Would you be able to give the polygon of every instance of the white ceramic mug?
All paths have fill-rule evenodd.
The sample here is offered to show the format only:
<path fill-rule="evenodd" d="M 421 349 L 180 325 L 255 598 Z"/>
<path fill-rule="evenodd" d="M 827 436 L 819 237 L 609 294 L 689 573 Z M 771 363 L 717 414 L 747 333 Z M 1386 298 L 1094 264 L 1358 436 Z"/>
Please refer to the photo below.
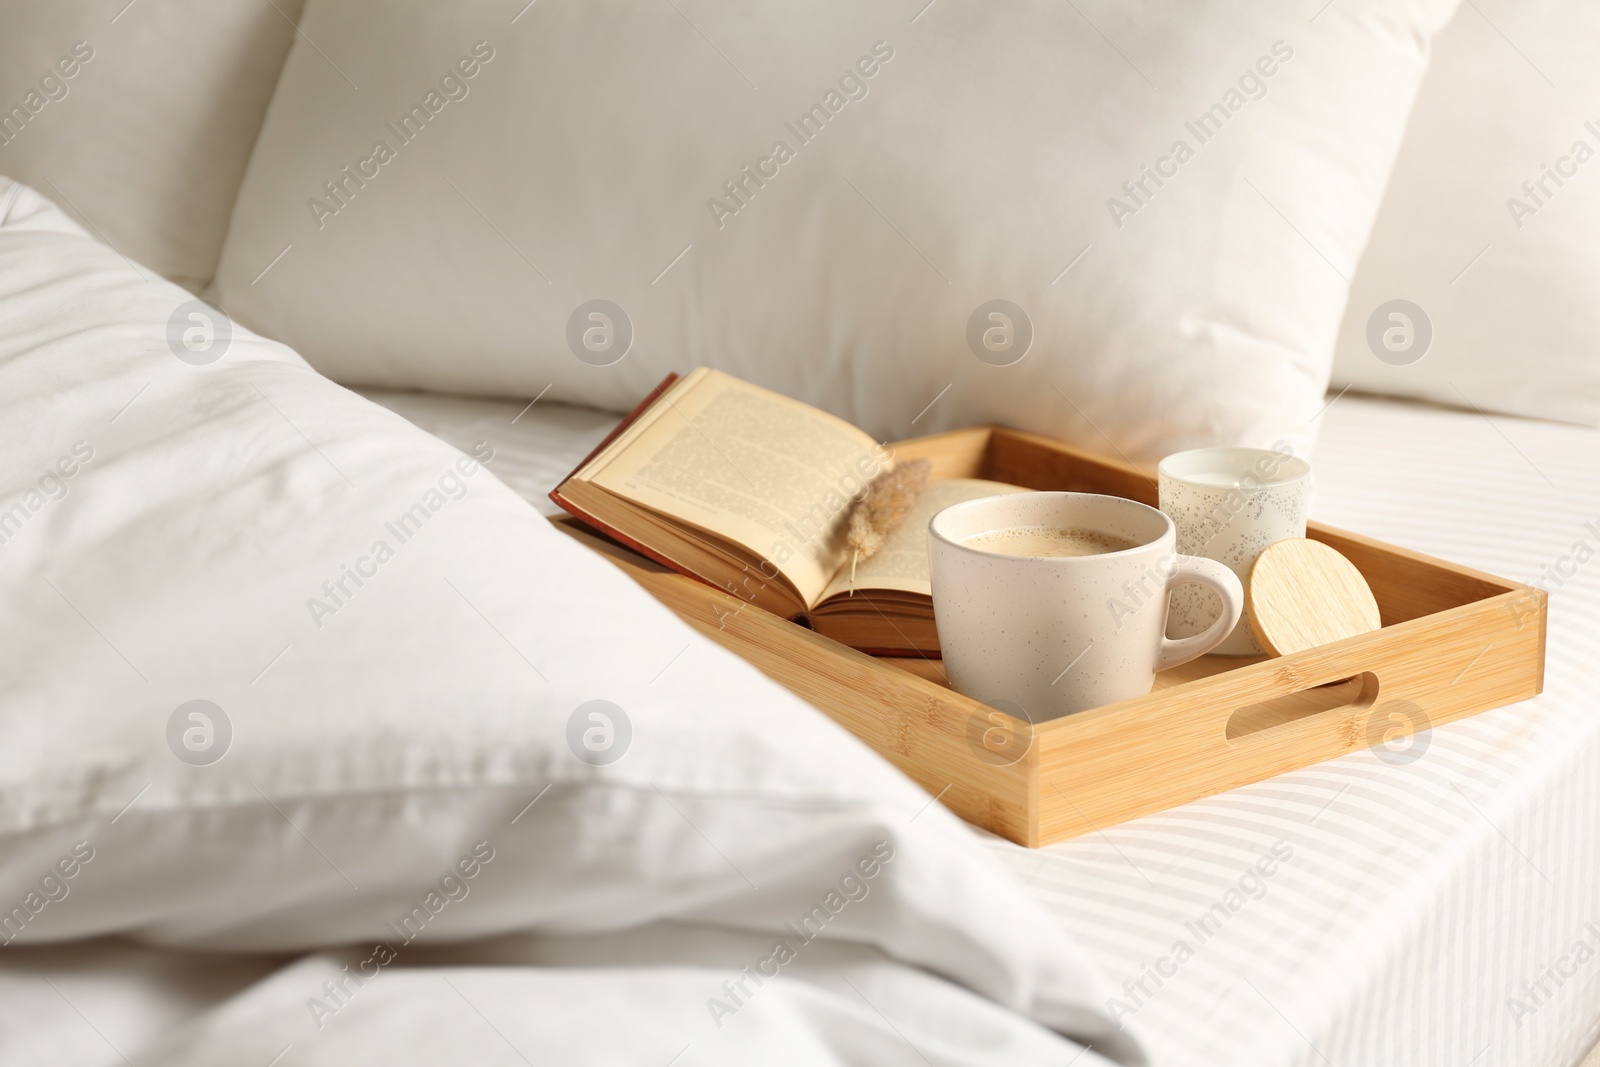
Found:
<path fill-rule="evenodd" d="M 1177 554 L 1175 528 L 1165 513 L 1121 497 L 1065 492 L 1035 492 L 975 499 L 942 510 L 930 521 L 930 564 L 935 616 L 947 676 L 954 689 L 991 705 L 1020 710 L 1033 723 L 1150 692 L 1156 672 L 1206 654 L 1232 630 L 1243 608 L 1243 587 L 1230 569 L 1214 561 Z M 1132 542 L 1129 549 L 1081 556 L 1020 556 L 1003 554 L 967 543 L 974 537 L 1003 530 L 1039 527 L 1093 531 Z M 1188 581 L 1203 584 L 1216 592 L 1227 609 L 1205 632 L 1175 641 L 1164 636 L 1169 592 Z"/>
<path fill-rule="evenodd" d="M 1204 448 L 1173 454 L 1162 460 L 1158 468 L 1160 509 L 1172 518 L 1177 532 L 1177 549 L 1182 553 L 1210 558 L 1228 565 L 1244 584 L 1260 552 L 1275 541 L 1305 537 L 1311 473 L 1310 464 L 1294 455 L 1286 444 L 1270 450 L 1246 448 Z M 1167 632 L 1173 638 L 1202 633 L 1218 616 L 1220 603 L 1208 590 L 1188 586 L 1172 594 Z M 1247 614 L 1215 651 L 1224 655 L 1264 655 Z"/>

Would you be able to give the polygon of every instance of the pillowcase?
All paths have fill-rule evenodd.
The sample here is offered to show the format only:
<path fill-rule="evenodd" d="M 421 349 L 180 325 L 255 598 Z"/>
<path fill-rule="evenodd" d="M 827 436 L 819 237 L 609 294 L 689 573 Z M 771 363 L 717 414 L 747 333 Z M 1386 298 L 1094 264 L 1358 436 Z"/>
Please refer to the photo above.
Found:
<path fill-rule="evenodd" d="M 0 6 L 0 172 L 50 193 L 78 220 L 131 259 L 196 292 L 210 281 L 221 249 L 232 205 L 300 14 L 301 0 L 162 0 L 158 3 L 123 0 L 82 0 L 68 4 L 13 3 Z"/>
<path fill-rule="evenodd" d="M 1577 0 L 1485 3 L 1464 6 L 1439 39 L 1368 248 L 1356 275 L 1334 362 L 1334 384 L 1463 407 L 1594 425 L 1600 422 L 1600 309 L 1600 260 L 1594 249 L 1600 216 L 1600 71 L 1593 59 L 1600 36 L 1600 7 Z"/>
<path fill-rule="evenodd" d="M 244 323 L 294 344 L 317 368 L 346 383 L 556 399 L 626 410 L 668 372 L 709 364 L 831 411 L 884 438 L 997 420 L 1149 461 L 1175 449 L 1208 444 L 1308 444 L 1327 380 L 1335 331 L 1425 61 L 1428 41 L 1456 0 L 1352 0 L 1334 5 L 1257 2 L 1064 5 L 1035 0 L 903 10 L 832 0 L 821 2 L 536 5 L 507 13 L 504 4 L 310 0 L 304 30 L 319 47 L 294 46 L 238 201 L 213 296 Z M 334 63 L 364 87 L 344 94 Z"/>
<path fill-rule="evenodd" d="M 6 943 L 122 934 L 167 944 L 263 951 L 424 936 L 434 942 L 530 931 L 606 932 L 661 920 L 776 933 L 844 879 L 872 878 L 872 891 L 820 924 L 826 937 L 873 946 L 1103 1048 L 1133 1048 L 1104 1015 L 1104 991 L 1042 907 L 994 863 L 960 821 L 834 723 L 692 629 L 602 559 L 559 532 L 484 469 L 491 447 L 464 454 L 314 373 L 290 350 L 246 332 L 167 282 L 149 283 L 30 189 L 0 180 L 0 491 L 0 931 Z"/>

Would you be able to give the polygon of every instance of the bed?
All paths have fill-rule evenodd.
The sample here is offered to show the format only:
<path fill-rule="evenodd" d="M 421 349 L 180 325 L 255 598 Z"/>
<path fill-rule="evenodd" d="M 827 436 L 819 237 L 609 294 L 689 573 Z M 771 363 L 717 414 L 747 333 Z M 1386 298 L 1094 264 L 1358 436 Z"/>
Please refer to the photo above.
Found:
<path fill-rule="evenodd" d="M 1576 1064 L 1600 1034 L 1600 728 L 1600 429 L 1501 413 L 1595 420 L 1592 201 L 1579 182 L 1514 240 L 1496 206 L 1534 159 L 1588 119 L 1592 19 L 1563 0 L 1464 11 L 1438 41 L 1455 0 L 1201 6 L 721 5 L 380 4 L 373 0 L 114 1 L 11 13 L 0 55 L 38 84 L 22 135 L 7 127 L 0 219 L 0 1065 L 318 1067 L 357 1062 L 990 1065 Z M 1150 459 L 1191 444 L 1317 438 L 1314 518 L 1545 588 L 1551 593 L 1545 693 L 1419 736 L 1399 754 L 1363 752 L 1033 852 L 970 829 L 825 719 L 705 641 L 546 526 L 547 490 L 612 427 L 622 411 L 664 374 L 701 361 L 735 371 L 893 437 L 993 419 Z M 845 71 L 846 115 L 738 219 L 698 210 L 739 161 Z M 1157 199 L 1104 200 L 1221 92 L 1248 109 Z M 589 766 L 566 711 L 602 691 L 651 709 L 655 756 Z M 848 862 L 843 919 L 763 993 L 765 948 Z M 1435 312 L 1439 353 L 1380 351 L 1371 337 L 1397 291 Z M 440 123 L 398 164 L 349 154 L 425 92 Z M 1032 356 L 987 347 L 993 303 L 1041 339 Z M 210 774 L 211 720 L 178 717 L 201 694 L 234 712 Z M 381 917 L 432 925 L 424 941 L 380 959 Z M 634 327 L 613 297 L 638 318 L 640 344 L 598 352 L 583 324 Z M 1475 166 L 1436 173 L 1444 134 L 1471 128 Z M 879 840 L 899 848 L 892 865 L 846 849 Z M 500 851 L 476 852 L 472 828 L 493 819 Z M 364 547 L 391 536 L 406 546 L 393 564 Z M 402 911 L 433 879 L 439 910 Z M 584 663 L 579 678 L 552 670 L 549 649 Z M 527 110 L 553 92 L 571 107 Z"/>
<path fill-rule="evenodd" d="M 1600 665 L 1600 569 L 1576 566 L 1575 544 L 1596 542 L 1594 501 L 1600 498 L 1600 431 L 1345 395 L 1326 412 L 1318 456 L 1317 518 L 1494 572 L 1546 584 L 1552 593 L 1546 691 L 1540 698 L 1432 731 L 1418 760 L 1397 768 L 1366 752 L 1034 852 L 993 837 L 989 846 L 1050 908 L 1112 980 L 1117 1013 L 1144 1038 L 1156 1063 L 1575 1063 L 1596 1037 L 1600 971 L 1576 945 L 1600 946 L 1593 923 L 1600 859 L 1591 826 L 1600 810 L 1600 725 L 1591 708 Z M 206 960 L 202 976 L 164 952 L 115 943 L 58 956 L 41 949 L 6 960 L 10 982 L 26 972 L 51 976 L 83 1011 L 83 1019 L 47 989 L 3 997 L 8 1062 L 26 1063 L 26 1033 L 50 1034 L 50 1062 L 63 1062 L 59 1034 L 74 1034 L 87 1063 L 116 1061 L 106 1039 L 137 1047 L 139 1036 L 215 1006 L 291 960 L 242 957 Z M 612 414 L 559 406 L 374 391 L 372 398 L 461 448 L 486 438 L 496 445 L 495 472 L 541 510 L 554 511 L 544 495 L 615 423 Z M 1240 879 L 1248 903 L 1225 924 L 1199 922 Z M 1289 856 L 1270 879 L 1250 879 L 1248 869 L 1275 848 Z M 101 1040 L 87 1019 L 119 1034 Z M 1177 942 L 1194 950 L 1180 964 Z"/>

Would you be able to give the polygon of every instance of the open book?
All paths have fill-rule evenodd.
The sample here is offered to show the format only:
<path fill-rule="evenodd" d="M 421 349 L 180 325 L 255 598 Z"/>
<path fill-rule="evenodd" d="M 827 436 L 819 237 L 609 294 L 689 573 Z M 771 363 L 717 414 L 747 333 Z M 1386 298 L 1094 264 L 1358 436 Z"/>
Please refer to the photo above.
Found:
<path fill-rule="evenodd" d="M 719 587 L 757 607 L 803 621 L 822 634 L 862 650 L 891 655 L 938 654 L 929 578 L 927 526 L 936 511 L 963 500 L 1022 490 L 1014 486 L 974 478 L 930 482 L 878 552 L 856 563 L 844 537 L 851 506 L 874 477 L 892 467 L 893 456 L 866 433 L 829 414 L 714 370 L 701 368 L 682 378 L 669 378 L 592 454 L 549 495 L 567 511 L 666 566 Z"/>

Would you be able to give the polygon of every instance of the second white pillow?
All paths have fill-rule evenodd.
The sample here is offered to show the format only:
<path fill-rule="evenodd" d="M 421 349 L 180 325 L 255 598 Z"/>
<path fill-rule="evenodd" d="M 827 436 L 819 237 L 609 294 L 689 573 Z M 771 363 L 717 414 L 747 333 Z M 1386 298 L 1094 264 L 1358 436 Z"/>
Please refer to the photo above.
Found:
<path fill-rule="evenodd" d="M 1599 7 L 1584 0 L 1485 1 L 1464 8 L 1441 36 L 1367 251 L 1356 277 L 1338 346 L 1333 384 L 1380 393 L 1423 398 L 1456 407 L 1600 425 L 1600 314 L 1594 296 L 1600 288 L 1600 122 Z"/>
<path fill-rule="evenodd" d="M 1334 332 L 1435 31 L 1455 0 L 1208 4 L 900 4 L 894 9 L 846 3 L 503 5 L 312 1 L 284 75 L 237 206 L 215 294 L 244 323 L 294 344 L 319 369 L 347 383 L 551 398 L 622 410 L 669 372 L 707 363 L 828 409 L 885 438 L 999 420 L 1145 460 L 1202 443 L 1305 445 L 1326 384 Z"/>

